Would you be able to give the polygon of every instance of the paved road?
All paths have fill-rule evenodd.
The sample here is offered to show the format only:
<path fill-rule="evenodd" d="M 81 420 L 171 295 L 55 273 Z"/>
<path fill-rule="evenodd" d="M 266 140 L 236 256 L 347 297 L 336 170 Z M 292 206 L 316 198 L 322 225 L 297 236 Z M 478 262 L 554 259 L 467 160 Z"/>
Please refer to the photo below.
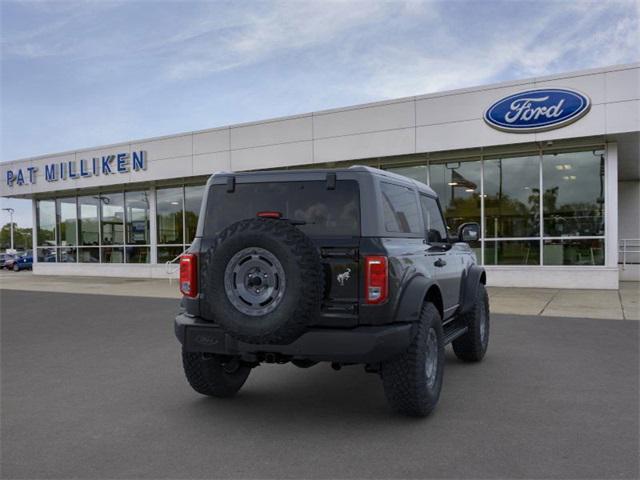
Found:
<path fill-rule="evenodd" d="M 463 365 L 448 354 L 442 400 L 434 415 L 424 421 L 399 417 L 388 411 L 378 378 L 355 366 L 335 373 L 324 364 L 305 371 L 288 366 L 262 366 L 254 371 L 242 392 L 233 400 L 206 399 L 192 392 L 183 379 L 170 319 L 177 302 L 163 299 L 0 291 L 2 322 L 2 477 L 7 478 L 199 478 L 211 477 L 276 478 L 304 477 L 451 478 L 638 478 L 639 384 L 638 322 L 495 316 L 489 355 L 481 365 Z"/>

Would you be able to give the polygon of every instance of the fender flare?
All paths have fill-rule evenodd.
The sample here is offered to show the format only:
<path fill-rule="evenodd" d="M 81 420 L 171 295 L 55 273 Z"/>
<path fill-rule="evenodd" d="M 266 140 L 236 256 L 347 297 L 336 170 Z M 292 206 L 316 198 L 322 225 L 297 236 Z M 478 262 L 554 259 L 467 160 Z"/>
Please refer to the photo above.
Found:
<path fill-rule="evenodd" d="M 466 276 L 463 279 L 463 283 L 461 295 L 461 301 L 459 311 L 460 315 L 466 313 L 472 309 L 476 301 L 479 283 L 486 283 L 486 274 L 484 268 L 477 265 L 472 265 L 467 272 Z"/>
<path fill-rule="evenodd" d="M 408 281 L 399 298 L 398 304 L 395 310 L 394 322 L 414 322 L 419 320 L 425 298 L 429 289 L 435 285 L 438 289 L 437 284 L 434 280 L 418 274 L 413 277 Z"/>

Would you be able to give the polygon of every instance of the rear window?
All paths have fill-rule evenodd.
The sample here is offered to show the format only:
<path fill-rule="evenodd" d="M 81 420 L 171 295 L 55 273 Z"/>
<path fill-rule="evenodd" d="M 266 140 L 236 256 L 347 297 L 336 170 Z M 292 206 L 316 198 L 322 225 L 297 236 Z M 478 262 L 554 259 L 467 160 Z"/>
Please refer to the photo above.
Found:
<path fill-rule="evenodd" d="M 234 192 L 227 192 L 227 185 L 214 185 L 208 195 L 207 216 L 205 223 L 205 234 L 211 237 L 233 223 L 243 219 L 255 218 L 258 212 L 274 211 L 281 213 L 281 217 L 305 223 L 297 227 L 309 236 L 360 236 L 360 208 L 358 183 L 354 180 L 337 180 L 335 189 L 329 190 L 325 181 L 304 181 L 292 182 L 236 184 Z"/>
<path fill-rule="evenodd" d="M 421 233 L 421 226 L 417 201 L 415 192 L 409 188 L 393 184 L 382 182 L 381 184 L 383 211 L 386 232 L 401 233 Z"/>

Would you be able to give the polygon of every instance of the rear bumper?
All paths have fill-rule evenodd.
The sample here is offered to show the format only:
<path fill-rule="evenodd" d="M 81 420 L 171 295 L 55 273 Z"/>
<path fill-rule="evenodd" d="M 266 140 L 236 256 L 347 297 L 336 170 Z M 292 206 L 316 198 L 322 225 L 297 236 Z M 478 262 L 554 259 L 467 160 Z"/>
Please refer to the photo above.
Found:
<path fill-rule="evenodd" d="M 248 356 L 272 353 L 292 359 L 307 359 L 317 361 L 327 361 L 347 363 L 375 363 L 385 360 L 405 351 L 410 344 L 413 334 L 412 323 L 400 323 L 381 326 L 365 326 L 348 329 L 328 328 L 311 328 L 296 340 L 288 345 L 258 345 L 241 342 L 228 335 L 216 325 L 198 318 L 182 314 L 175 318 L 175 334 L 186 351 Z"/>

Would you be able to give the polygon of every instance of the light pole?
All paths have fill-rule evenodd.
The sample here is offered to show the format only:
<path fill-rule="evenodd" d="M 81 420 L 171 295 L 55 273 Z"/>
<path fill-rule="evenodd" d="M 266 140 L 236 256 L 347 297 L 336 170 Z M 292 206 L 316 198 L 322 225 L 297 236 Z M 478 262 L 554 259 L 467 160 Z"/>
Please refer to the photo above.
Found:
<path fill-rule="evenodd" d="M 10 208 L 2 208 L 2 210 L 8 211 L 10 215 L 10 248 L 13 252 L 14 248 L 14 234 L 13 219 L 13 215 L 15 211 L 14 209 L 9 207 Z"/>

